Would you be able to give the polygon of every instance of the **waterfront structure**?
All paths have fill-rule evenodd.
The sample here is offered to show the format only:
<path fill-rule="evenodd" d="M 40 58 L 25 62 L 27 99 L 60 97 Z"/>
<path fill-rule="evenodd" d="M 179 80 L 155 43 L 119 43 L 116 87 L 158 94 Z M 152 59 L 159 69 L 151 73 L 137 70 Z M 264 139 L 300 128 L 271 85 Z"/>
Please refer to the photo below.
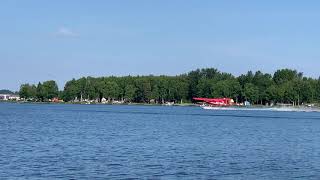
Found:
<path fill-rule="evenodd" d="M 20 96 L 19 95 L 11 94 L 0 94 L 0 100 L 6 101 L 11 100 L 15 100 L 16 101 L 20 100 Z"/>

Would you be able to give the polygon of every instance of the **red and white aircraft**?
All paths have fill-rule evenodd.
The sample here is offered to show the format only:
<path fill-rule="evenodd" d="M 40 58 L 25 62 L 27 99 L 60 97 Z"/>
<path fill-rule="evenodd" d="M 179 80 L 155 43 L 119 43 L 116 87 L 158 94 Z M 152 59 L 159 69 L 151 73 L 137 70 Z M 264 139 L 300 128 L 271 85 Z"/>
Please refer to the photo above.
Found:
<path fill-rule="evenodd" d="M 235 104 L 233 99 L 229 98 L 192 98 L 196 101 L 205 103 L 211 106 L 231 106 Z"/>

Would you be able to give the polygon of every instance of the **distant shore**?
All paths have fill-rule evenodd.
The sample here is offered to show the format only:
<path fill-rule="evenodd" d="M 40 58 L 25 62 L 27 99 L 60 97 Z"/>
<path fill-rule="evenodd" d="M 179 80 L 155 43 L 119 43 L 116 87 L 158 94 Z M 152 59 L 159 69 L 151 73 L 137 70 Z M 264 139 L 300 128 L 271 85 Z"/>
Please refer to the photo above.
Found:
<path fill-rule="evenodd" d="M 73 102 L 45 102 L 27 101 L 0 101 L 0 103 L 9 103 L 26 104 L 65 104 L 82 105 L 135 105 L 152 106 L 187 106 L 199 106 L 198 104 L 188 103 L 180 103 L 169 105 L 165 104 L 147 103 L 97 103 Z"/>
<path fill-rule="evenodd" d="M 253 105 L 249 106 L 240 106 L 220 107 L 212 108 L 213 110 L 264 110 L 290 112 L 320 112 L 320 107 L 316 106 L 311 107 L 305 106 L 274 106 L 256 105 Z M 6 103 L 27 104 L 50 104 L 54 105 L 55 104 L 60 105 L 58 104 L 73 105 L 106 105 L 133 106 L 137 105 L 138 106 L 165 106 L 184 107 L 200 107 L 200 105 L 198 104 L 188 103 L 167 105 L 167 104 L 144 103 L 92 103 L 84 103 L 76 102 L 78 103 L 66 102 L 43 102 L 23 101 L 0 101 L 0 103 Z M 211 108 L 207 108 L 207 109 L 211 109 Z"/>

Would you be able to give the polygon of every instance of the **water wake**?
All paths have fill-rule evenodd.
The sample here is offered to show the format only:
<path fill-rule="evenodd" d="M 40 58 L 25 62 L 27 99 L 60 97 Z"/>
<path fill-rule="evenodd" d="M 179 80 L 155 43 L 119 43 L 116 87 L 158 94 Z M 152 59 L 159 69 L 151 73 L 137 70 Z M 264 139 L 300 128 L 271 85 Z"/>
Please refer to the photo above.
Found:
<path fill-rule="evenodd" d="M 201 108 L 208 110 L 214 110 L 231 111 L 270 111 L 287 112 L 320 112 L 320 109 L 316 108 L 296 107 L 267 107 L 263 108 L 253 107 L 254 108 L 246 107 L 210 107 L 206 106 Z"/>

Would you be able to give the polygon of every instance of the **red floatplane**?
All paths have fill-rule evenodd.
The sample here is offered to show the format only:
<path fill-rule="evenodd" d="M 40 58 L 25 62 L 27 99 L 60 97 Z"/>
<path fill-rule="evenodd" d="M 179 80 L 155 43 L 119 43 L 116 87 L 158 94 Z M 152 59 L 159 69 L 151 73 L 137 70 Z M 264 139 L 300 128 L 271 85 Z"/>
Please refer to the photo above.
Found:
<path fill-rule="evenodd" d="M 224 107 L 229 107 L 235 105 L 234 100 L 230 98 L 193 98 L 193 100 L 194 100 L 201 104 L 201 106 L 205 109 L 214 109 Z"/>

